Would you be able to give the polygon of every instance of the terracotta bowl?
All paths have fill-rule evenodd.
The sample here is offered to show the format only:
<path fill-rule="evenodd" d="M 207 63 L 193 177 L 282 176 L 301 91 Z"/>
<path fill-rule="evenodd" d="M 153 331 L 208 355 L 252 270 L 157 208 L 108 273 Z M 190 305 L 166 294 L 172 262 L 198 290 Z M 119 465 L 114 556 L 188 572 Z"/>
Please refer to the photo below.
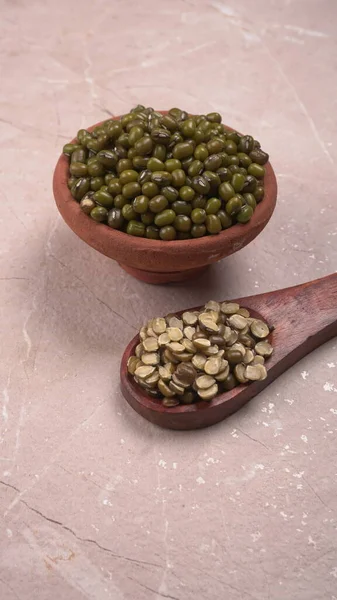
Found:
<path fill-rule="evenodd" d="M 275 207 L 277 195 L 277 185 L 273 168 L 269 162 L 265 165 L 266 171 L 264 180 L 265 194 L 263 201 L 258 204 L 253 216 L 248 224 L 237 224 L 219 234 L 191 240 L 178 240 L 168 242 L 134 237 L 94 221 L 81 211 L 79 204 L 74 200 L 67 186 L 68 170 L 68 159 L 61 154 L 54 171 L 53 188 L 56 204 L 61 215 L 70 228 L 85 242 L 103 254 L 117 261 L 124 270 L 138 279 L 148 283 L 157 284 L 182 281 L 198 275 L 204 271 L 210 264 L 214 263 L 246 246 L 250 242 L 263 230 L 271 217 Z M 97 125 L 93 125 L 89 130 L 93 129 Z"/>

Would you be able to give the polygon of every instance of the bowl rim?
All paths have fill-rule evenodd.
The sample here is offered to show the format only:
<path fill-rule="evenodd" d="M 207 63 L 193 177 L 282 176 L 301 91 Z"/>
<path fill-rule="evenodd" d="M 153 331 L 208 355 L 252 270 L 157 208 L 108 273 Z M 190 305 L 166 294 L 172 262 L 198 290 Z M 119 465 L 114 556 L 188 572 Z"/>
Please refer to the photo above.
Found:
<path fill-rule="evenodd" d="M 107 224 L 96 222 L 82 211 L 78 202 L 73 198 L 67 185 L 68 171 L 69 165 L 67 156 L 62 153 L 58 160 L 54 171 L 53 184 L 54 198 L 61 214 L 68 224 L 72 228 L 67 220 L 66 215 L 78 220 L 76 230 L 83 229 L 90 233 L 93 238 L 101 237 L 101 246 L 127 243 L 140 251 L 157 253 L 165 248 L 166 253 L 179 254 L 192 246 L 201 251 L 216 251 L 221 244 L 232 245 L 238 250 L 246 244 L 239 241 L 247 238 L 254 239 L 254 230 L 258 230 L 256 236 L 261 230 L 261 224 L 266 225 L 274 212 L 277 196 L 277 180 L 272 166 L 269 161 L 264 165 L 266 170 L 264 180 L 265 195 L 262 201 L 258 203 L 252 217 L 248 223 L 243 224 L 237 223 L 215 235 L 206 235 L 202 237 L 183 240 L 174 240 L 170 241 L 156 240 L 133 236 L 124 232 L 110 228 Z M 115 115 L 86 128 L 90 131 L 108 120 L 118 120 L 123 115 Z M 166 115 L 168 111 L 157 110 Z M 230 130 L 237 131 L 229 126 L 225 125 Z M 76 142 L 78 138 L 74 138 L 70 143 Z M 234 245 L 238 241 L 237 248 Z"/>

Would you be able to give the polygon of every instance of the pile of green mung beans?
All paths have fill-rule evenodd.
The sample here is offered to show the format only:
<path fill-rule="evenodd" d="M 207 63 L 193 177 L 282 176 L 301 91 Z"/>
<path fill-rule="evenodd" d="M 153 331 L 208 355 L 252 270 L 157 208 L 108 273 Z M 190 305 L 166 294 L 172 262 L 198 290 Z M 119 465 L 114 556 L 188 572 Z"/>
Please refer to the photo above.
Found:
<path fill-rule="evenodd" d="M 217 234 L 235 224 L 249 222 L 258 203 L 263 199 L 265 166 L 270 156 L 261 149 L 259 142 L 249 135 L 243 135 L 229 129 L 221 123 L 221 115 L 215 112 L 204 115 L 190 115 L 181 109 L 173 108 L 164 115 L 152 109 L 139 105 L 117 120 L 110 119 L 97 126 L 90 132 L 84 129 L 78 131 L 76 143 L 67 143 L 62 150 L 69 159 L 69 173 L 68 186 L 74 199 L 79 202 L 82 210 L 94 220 L 131 235 L 150 239 L 171 240 L 183 240 Z"/>
<path fill-rule="evenodd" d="M 165 407 L 172 407 L 182 404 L 191 404 L 199 400 L 210 401 L 218 394 L 232 389 L 239 384 L 262 380 L 267 377 L 267 371 L 264 365 L 266 359 L 271 356 L 273 349 L 268 339 L 270 328 L 264 321 L 251 316 L 248 310 L 239 306 L 236 302 L 223 302 L 209 301 L 201 311 L 186 311 L 180 316 L 172 314 L 150 320 L 140 331 L 138 344 L 135 349 L 135 354 L 129 357 L 127 365 L 128 372 L 141 387 L 151 396 L 161 399 Z"/>

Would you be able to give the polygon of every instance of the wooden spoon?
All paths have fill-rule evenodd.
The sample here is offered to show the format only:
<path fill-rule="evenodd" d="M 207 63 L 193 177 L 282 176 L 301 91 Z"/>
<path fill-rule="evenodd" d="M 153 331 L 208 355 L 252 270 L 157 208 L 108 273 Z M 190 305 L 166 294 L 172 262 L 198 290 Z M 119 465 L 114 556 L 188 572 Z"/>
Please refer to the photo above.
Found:
<path fill-rule="evenodd" d="M 138 335 L 130 342 L 124 353 L 121 364 L 121 386 L 122 392 L 127 401 L 137 412 L 150 421 L 165 428 L 183 430 L 196 429 L 215 424 L 235 412 L 266 387 L 287 369 L 310 352 L 333 337 L 337 335 L 337 273 L 320 279 L 293 287 L 235 300 L 242 306 L 250 310 L 253 316 L 259 317 L 275 328 L 270 339 L 274 349 L 272 356 L 266 362 L 268 376 L 265 380 L 241 385 L 230 391 L 218 395 L 210 402 L 201 401 L 191 405 L 181 405 L 171 408 L 164 407 L 160 401 L 147 395 L 127 372 L 127 360 L 134 353 L 135 347 L 139 342 Z M 176 314 L 183 314 L 183 310 Z"/>

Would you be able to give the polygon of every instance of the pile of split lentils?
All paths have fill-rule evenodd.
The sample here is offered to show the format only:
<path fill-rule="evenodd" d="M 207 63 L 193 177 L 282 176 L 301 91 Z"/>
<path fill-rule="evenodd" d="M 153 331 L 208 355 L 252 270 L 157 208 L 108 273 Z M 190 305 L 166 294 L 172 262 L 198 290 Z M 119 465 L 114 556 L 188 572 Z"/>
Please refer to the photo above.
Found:
<path fill-rule="evenodd" d="M 268 339 L 270 332 L 269 326 L 262 320 L 252 317 L 247 309 L 240 307 L 236 302 L 222 302 L 210 301 L 199 311 L 186 311 L 181 316 L 171 315 L 152 319 L 139 331 L 140 341 L 135 349 L 135 354 L 129 358 L 127 367 L 130 375 L 149 395 L 162 399 L 163 406 L 172 407 L 182 404 L 191 404 L 197 401 L 210 401 L 218 394 L 232 389 L 237 385 L 265 379 L 267 375 L 265 361 L 271 356 L 273 349 Z"/>

